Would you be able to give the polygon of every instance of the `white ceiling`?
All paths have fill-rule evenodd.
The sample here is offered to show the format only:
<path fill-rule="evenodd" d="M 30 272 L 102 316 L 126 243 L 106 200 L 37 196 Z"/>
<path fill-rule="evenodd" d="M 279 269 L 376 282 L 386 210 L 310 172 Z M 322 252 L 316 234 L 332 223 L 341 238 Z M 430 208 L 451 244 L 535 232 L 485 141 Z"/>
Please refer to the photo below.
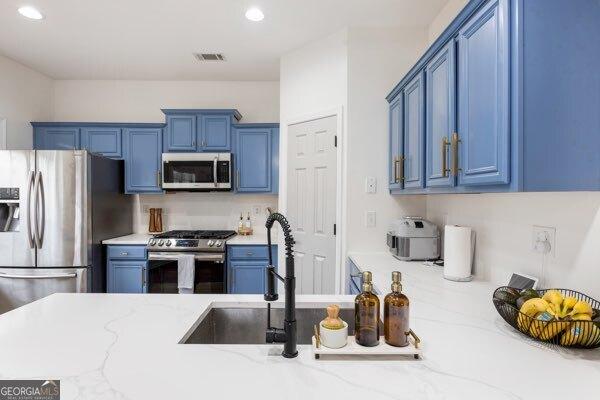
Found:
<path fill-rule="evenodd" d="M 56 79 L 221 80 L 277 80 L 279 76 L 279 59 L 281 55 L 315 39 L 325 36 L 348 26 L 426 26 L 448 0 L 151 0 L 1 0 L 0 5 L 0 53 Z M 198 63 L 193 56 L 193 52 L 223 52 L 227 59 L 225 63 Z M 42 21 L 26 20 L 15 11 L 22 5 L 33 5 L 46 16 Z M 244 18 L 245 10 L 252 5 L 260 6 L 266 18 L 257 24 Z"/>

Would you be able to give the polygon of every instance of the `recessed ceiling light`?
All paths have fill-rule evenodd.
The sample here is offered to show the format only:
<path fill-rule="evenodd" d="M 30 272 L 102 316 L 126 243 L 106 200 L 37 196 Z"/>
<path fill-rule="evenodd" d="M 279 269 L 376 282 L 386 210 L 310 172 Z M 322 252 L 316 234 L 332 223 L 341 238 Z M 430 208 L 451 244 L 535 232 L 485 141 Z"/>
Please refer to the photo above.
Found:
<path fill-rule="evenodd" d="M 249 8 L 246 12 L 245 15 L 248 20 L 256 22 L 261 21 L 264 19 L 264 15 L 262 11 L 255 7 L 251 7 L 253 8 Z"/>
<path fill-rule="evenodd" d="M 29 6 L 23 6 L 18 9 L 18 12 L 23 16 L 30 19 L 39 20 L 43 19 L 43 16 L 40 11 L 39 12 L 36 8 Z"/>

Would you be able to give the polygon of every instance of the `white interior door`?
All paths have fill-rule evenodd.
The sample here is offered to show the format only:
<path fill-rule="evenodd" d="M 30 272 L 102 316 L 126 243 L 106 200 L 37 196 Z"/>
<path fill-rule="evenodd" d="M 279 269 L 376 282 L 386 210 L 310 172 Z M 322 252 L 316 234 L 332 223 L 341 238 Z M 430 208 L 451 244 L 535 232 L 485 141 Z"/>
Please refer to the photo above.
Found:
<path fill-rule="evenodd" d="M 287 212 L 296 242 L 295 249 L 295 260 L 297 283 L 297 294 L 335 294 L 336 260 L 336 242 L 334 228 L 336 222 L 337 154 L 335 143 L 337 126 L 337 116 L 331 116 L 291 125 L 288 128 L 288 181 Z"/>

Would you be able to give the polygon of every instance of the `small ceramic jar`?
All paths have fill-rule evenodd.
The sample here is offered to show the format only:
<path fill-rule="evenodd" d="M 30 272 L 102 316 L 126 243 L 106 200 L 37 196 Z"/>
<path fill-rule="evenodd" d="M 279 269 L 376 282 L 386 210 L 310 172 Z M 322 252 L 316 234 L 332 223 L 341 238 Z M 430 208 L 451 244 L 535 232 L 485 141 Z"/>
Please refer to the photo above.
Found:
<path fill-rule="evenodd" d="M 344 327 L 339 329 L 331 329 L 324 327 L 322 321 L 320 324 L 320 344 L 326 347 L 335 349 L 344 347 L 347 343 L 348 333 L 348 324 L 342 320 Z"/>

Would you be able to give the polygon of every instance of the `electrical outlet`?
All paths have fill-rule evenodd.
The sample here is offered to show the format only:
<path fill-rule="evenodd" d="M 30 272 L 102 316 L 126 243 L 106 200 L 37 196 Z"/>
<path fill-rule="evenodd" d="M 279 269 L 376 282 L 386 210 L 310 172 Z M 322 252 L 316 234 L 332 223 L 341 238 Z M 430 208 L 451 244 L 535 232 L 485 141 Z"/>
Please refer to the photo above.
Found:
<path fill-rule="evenodd" d="M 262 207 L 260 205 L 256 205 L 252 207 L 252 211 L 255 216 L 257 216 L 261 214 Z"/>
<path fill-rule="evenodd" d="M 374 211 L 367 211 L 366 214 L 366 227 L 371 228 L 376 227 L 376 212 Z"/>
<path fill-rule="evenodd" d="M 548 254 L 552 257 L 555 257 L 556 239 L 556 227 L 533 226 L 532 235 L 532 251 L 543 254 Z"/>
<path fill-rule="evenodd" d="M 375 177 L 368 177 L 366 178 L 365 189 L 366 193 L 370 193 L 372 194 L 376 193 L 377 189 L 377 181 Z"/>

